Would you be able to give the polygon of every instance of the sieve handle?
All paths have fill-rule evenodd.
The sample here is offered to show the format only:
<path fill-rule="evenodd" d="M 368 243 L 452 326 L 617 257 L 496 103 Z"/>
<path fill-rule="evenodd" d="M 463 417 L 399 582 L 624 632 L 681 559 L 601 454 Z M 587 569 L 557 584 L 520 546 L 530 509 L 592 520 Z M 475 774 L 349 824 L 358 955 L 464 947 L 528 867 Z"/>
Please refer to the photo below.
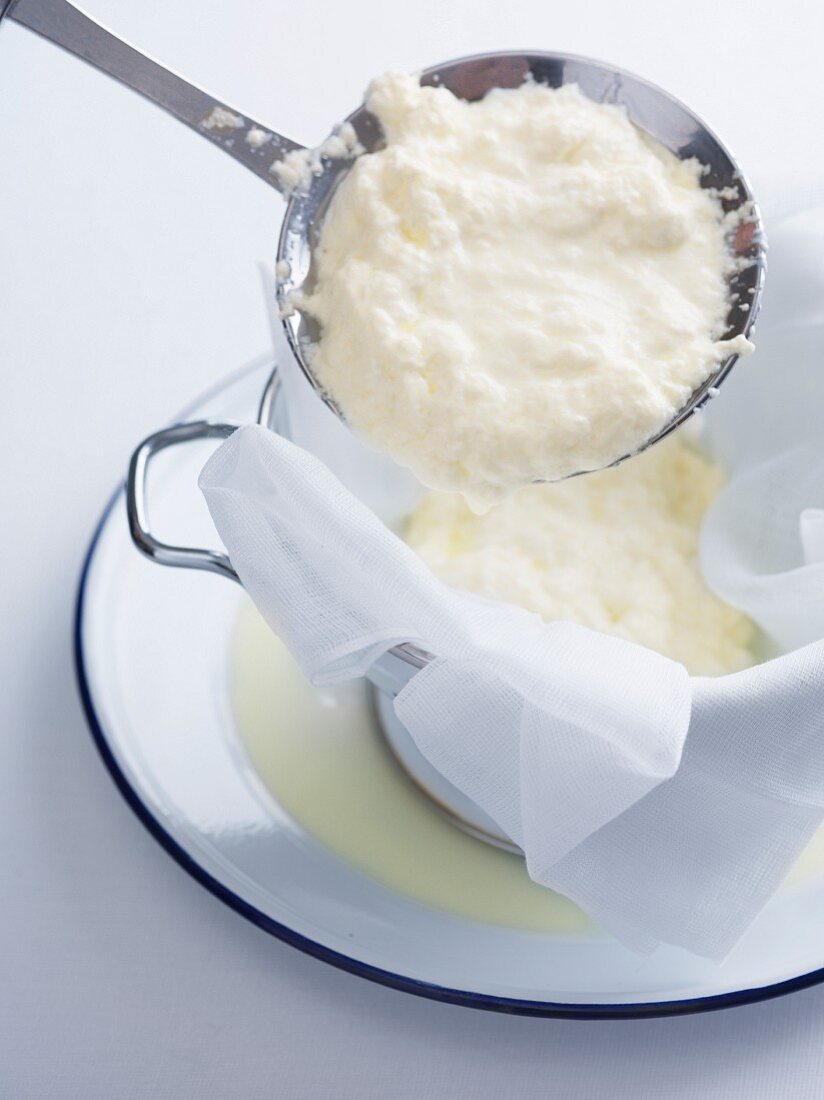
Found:
<path fill-rule="evenodd" d="M 226 553 L 207 549 L 176 546 L 157 539 L 150 530 L 148 503 L 148 473 L 151 459 L 161 451 L 180 444 L 208 439 L 226 439 L 241 425 L 233 423 L 202 420 L 177 425 L 155 432 L 144 440 L 134 451 L 129 466 L 126 489 L 129 530 L 135 546 L 152 561 L 163 565 L 211 572 L 238 581 L 238 577 Z"/>
<path fill-rule="evenodd" d="M 241 163 L 277 190 L 283 190 L 270 168 L 287 154 L 303 147 L 286 137 L 251 120 L 175 74 L 124 42 L 95 22 L 66 0 L 0 0 L 0 19 L 7 16 L 91 64 L 157 104 Z"/>

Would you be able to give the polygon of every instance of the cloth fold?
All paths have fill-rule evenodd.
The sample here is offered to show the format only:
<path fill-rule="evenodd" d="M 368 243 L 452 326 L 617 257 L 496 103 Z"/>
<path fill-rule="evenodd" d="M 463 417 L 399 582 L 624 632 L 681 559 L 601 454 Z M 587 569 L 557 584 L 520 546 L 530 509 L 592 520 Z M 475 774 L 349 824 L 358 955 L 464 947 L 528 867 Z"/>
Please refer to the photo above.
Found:
<path fill-rule="evenodd" d="M 400 641 L 414 642 L 436 656 L 396 698 L 395 709 L 426 757 L 491 815 L 523 850 L 539 881 L 545 879 L 544 868 L 677 770 L 689 720 L 689 681 L 684 667 L 651 651 L 568 623 L 544 624 L 537 615 L 448 587 L 313 455 L 260 426 L 249 426 L 236 431 L 209 460 L 199 479 L 211 513 L 242 582 L 271 627 L 285 641 L 308 678 L 319 684 L 363 675 L 381 653 Z"/>

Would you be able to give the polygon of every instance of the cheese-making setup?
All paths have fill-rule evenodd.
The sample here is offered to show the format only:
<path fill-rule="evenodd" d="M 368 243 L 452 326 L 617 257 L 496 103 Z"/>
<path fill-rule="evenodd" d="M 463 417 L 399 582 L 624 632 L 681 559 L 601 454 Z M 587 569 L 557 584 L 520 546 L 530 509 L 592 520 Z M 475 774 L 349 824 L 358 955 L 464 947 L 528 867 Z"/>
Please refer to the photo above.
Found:
<path fill-rule="evenodd" d="M 102 755 L 135 810 L 172 854 L 212 891 L 281 938 L 355 972 L 437 999 L 542 1015 L 649 1015 L 771 995 L 786 981 L 809 980 L 813 967 L 765 949 L 792 881 L 819 882 L 809 854 L 822 815 L 815 693 L 821 659 L 816 599 L 778 598 L 761 581 L 791 574 L 813 594 L 822 526 L 811 461 L 782 441 L 756 455 L 730 419 L 714 417 L 715 396 L 756 409 L 746 365 L 765 281 L 767 246 L 758 205 L 738 164 L 705 123 L 668 93 L 610 64 L 554 52 L 493 52 L 372 79 L 363 103 L 309 150 L 201 91 L 117 39 L 64 0 L 12 0 L 2 12 L 154 101 L 253 172 L 286 199 L 271 282 L 280 329 L 273 361 L 232 383 L 189 417 L 153 433 L 134 450 L 123 492 L 130 547 L 119 511 L 106 512 L 88 559 L 78 607 L 78 662 L 85 705 Z M 279 740 L 278 766 L 268 763 L 266 709 L 293 690 L 238 696 L 254 629 L 226 656 L 243 588 L 317 694 L 294 721 L 320 723 L 329 737 Z M 392 832 L 392 797 L 412 846 L 430 835 L 427 814 L 489 857 L 445 843 L 450 871 L 405 887 L 403 835 Z M 219 444 L 198 477 L 217 534 L 177 545 L 163 536 L 170 515 L 190 512 L 192 444 Z M 354 831 L 322 807 L 347 815 L 331 761 L 347 779 L 386 788 Z M 134 665 L 154 670 L 158 702 L 125 704 Z M 126 628 L 156 606 L 155 584 L 176 624 Z M 236 581 L 228 586 L 147 568 L 132 546 L 153 563 Z M 329 753 L 328 778 L 300 758 L 308 752 Z M 655 961 L 635 989 L 637 952 Z M 320 709 L 342 718 L 340 744 Z M 369 709 L 344 701 L 368 690 Z M 359 766 L 344 767 L 346 737 Z"/>
<path fill-rule="evenodd" d="M 423 79 L 436 86 L 479 98 L 501 85 L 520 87 L 528 73 L 536 90 L 550 86 L 571 87 L 576 101 L 583 98 L 578 88 L 626 107 L 627 117 L 643 119 L 658 141 L 677 155 L 689 154 L 701 163 L 700 184 L 718 195 L 729 222 L 726 238 L 735 261 L 727 266 L 724 300 L 727 310 L 719 359 L 709 370 L 706 366 L 674 410 L 665 407 L 665 423 L 642 433 L 637 446 L 646 448 L 669 434 L 714 394 L 728 372 L 757 315 L 764 272 L 762 231 L 745 179 L 724 149 L 696 119 L 664 93 L 630 77 L 592 62 L 551 55 L 491 55 L 448 64 L 426 72 Z M 298 288 L 312 284 L 312 248 L 329 201 L 353 161 L 348 158 L 355 140 L 342 141 L 343 159 L 321 158 L 308 170 L 304 153 L 287 153 L 286 165 L 303 167 L 303 185 L 292 190 L 278 253 L 278 293 L 288 342 L 301 368 L 329 406 L 340 416 L 340 402 L 318 383 L 312 349 L 317 330 L 309 297 L 306 310 L 296 310 L 293 301 L 303 302 Z M 409 678 L 425 664 L 429 656 L 414 645 L 400 644 L 376 661 L 367 674 L 376 689 L 376 709 L 390 746 L 413 781 L 432 796 L 434 803 L 464 828 L 498 845 L 515 847 L 488 816 L 423 758 L 394 712 L 391 702 Z M 166 546 L 149 531 L 144 488 L 149 460 L 158 450 L 203 436 L 226 437 L 234 425 L 185 425 L 164 430 L 147 440 L 134 456 L 129 479 L 131 530 L 139 548 L 162 564 L 212 570 L 226 576 L 237 576 L 224 553 Z M 271 430 L 288 434 L 284 395 L 278 370 L 271 377 L 261 401 L 259 421 Z M 373 116 L 361 108 L 346 122 L 364 148 L 374 147 L 380 140 Z M 625 457 L 621 444 L 601 466 Z M 661 282 L 652 282 L 651 301 Z M 415 419 L 404 407 L 403 416 L 412 423 Z M 707 224 L 713 215 L 707 199 Z M 276 171 L 275 178 L 281 181 L 285 173 Z M 596 388 L 603 389 L 604 381 L 598 378 Z M 461 404 L 467 395 L 458 393 Z"/>

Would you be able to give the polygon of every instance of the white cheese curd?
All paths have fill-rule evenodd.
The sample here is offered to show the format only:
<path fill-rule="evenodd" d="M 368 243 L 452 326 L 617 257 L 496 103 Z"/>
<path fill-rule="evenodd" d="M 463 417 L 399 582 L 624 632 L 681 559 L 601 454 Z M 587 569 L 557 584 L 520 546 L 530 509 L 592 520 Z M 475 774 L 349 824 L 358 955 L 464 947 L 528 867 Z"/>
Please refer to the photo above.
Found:
<path fill-rule="evenodd" d="M 473 513 L 459 494 L 434 492 L 427 495 L 408 520 L 404 537 L 440 577 L 452 585 L 525 607 L 547 620 L 567 620 L 644 645 L 683 663 L 693 675 L 719 675 L 753 665 L 754 628 L 745 615 L 718 599 L 705 584 L 697 560 L 698 533 L 703 515 L 725 480 L 720 469 L 675 436 L 619 467 L 561 483 L 525 486 L 482 516 Z"/>
<path fill-rule="evenodd" d="M 312 183 L 312 177 L 322 174 L 325 159 L 348 159 L 361 155 L 363 149 L 351 124 L 347 122 L 338 125 L 322 144 L 315 148 L 299 148 L 274 161 L 270 167 L 270 171 L 277 179 L 287 197 L 296 191 L 306 191 Z"/>
<path fill-rule="evenodd" d="M 201 125 L 206 129 L 212 131 L 233 130 L 241 128 L 245 125 L 243 117 L 238 115 L 226 108 L 221 106 L 215 106 L 207 117 L 202 121 Z"/>
<path fill-rule="evenodd" d="M 413 470 L 430 487 L 461 490 L 480 507 L 520 484 L 599 468 L 633 451 L 666 424 L 723 357 L 749 348 L 748 340 L 720 341 L 728 306 L 725 276 L 730 267 L 720 203 L 698 183 L 703 169 L 696 161 L 682 162 L 635 127 L 620 107 L 591 102 L 574 85 L 555 90 L 531 82 L 513 90 L 493 90 L 477 103 L 464 102 L 444 88 L 421 87 L 415 78 L 393 71 L 373 82 L 366 101 L 385 129 L 386 148 L 359 158 L 338 188 L 322 226 L 313 285 L 293 300 L 319 322 L 319 340 L 311 350 L 312 370 L 357 433 Z"/>
<path fill-rule="evenodd" d="M 245 137 L 246 143 L 255 149 L 260 148 L 270 140 L 272 135 L 258 127 L 250 128 Z"/>

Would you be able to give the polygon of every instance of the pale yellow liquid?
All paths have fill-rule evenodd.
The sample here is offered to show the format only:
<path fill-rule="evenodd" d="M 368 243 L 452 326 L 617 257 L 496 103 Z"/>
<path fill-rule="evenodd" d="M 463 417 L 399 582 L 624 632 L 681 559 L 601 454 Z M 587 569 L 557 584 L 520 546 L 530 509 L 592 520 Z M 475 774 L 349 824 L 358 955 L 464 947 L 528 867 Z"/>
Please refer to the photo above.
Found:
<path fill-rule="evenodd" d="M 320 693 L 306 682 L 288 652 L 249 603 L 238 617 L 233 644 L 231 678 L 233 706 L 238 734 L 256 772 L 279 806 L 313 838 L 357 869 L 412 899 L 472 919 L 517 928 L 564 934 L 598 934 L 598 930 L 573 902 L 530 881 L 523 860 L 468 836 L 444 818 L 400 770 L 381 738 L 364 686 L 355 683 Z M 824 833 L 822 829 L 799 859 L 782 889 L 824 876 Z"/>
<path fill-rule="evenodd" d="M 381 738 L 364 685 L 352 684 L 319 693 L 306 682 L 286 649 L 251 605 L 245 605 L 238 619 L 233 644 L 231 687 L 237 729 L 253 767 L 279 806 L 313 838 L 360 871 L 413 899 L 471 919 L 523 929 L 567 933 L 596 932 L 595 927 L 573 902 L 530 881 L 521 858 L 468 836 L 443 817 L 403 774 Z"/>

